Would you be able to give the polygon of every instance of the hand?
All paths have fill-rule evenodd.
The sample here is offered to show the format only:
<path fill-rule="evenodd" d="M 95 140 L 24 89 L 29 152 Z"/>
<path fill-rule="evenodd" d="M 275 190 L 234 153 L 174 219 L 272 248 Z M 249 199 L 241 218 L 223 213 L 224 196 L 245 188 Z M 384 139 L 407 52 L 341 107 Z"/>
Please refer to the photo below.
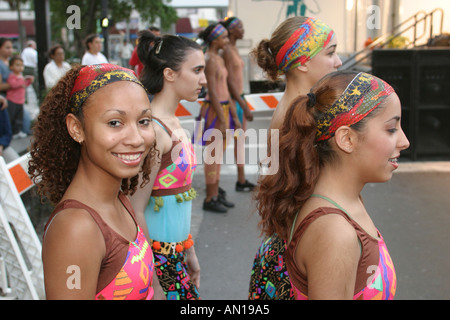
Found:
<path fill-rule="evenodd" d="M 247 121 L 253 121 L 253 113 L 248 109 L 244 109 L 244 114 L 245 116 Z"/>
<path fill-rule="evenodd" d="M 34 76 L 30 75 L 26 75 L 28 76 L 25 76 L 26 81 L 28 79 L 32 82 L 34 82 Z"/>
<path fill-rule="evenodd" d="M 2 96 L 0 96 L 0 110 L 3 110 L 7 108 L 8 106 L 8 104 L 7 99 Z"/>
<path fill-rule="evenodd" d="M 221 118 L 217 118 L 217 122 L 218 128 L 216 129 L 220 130 L 221 133 L 223 137 L 226 137 L 226 126 L 225 121 L 220 119 Z"/>
<path fill-rule="evenodd" d="M 242 126 L 238 117 L 234 117 L 236 118 L 233 117 L 233 119 L 235 127 L 234 129 L 237 130 L 237 129 L 241 129 L 242 127 Z"/>
<path fill-rule="evenodd" d="M 186 260 L 188 268 L 188 272 L 190 277 L 190 279 L 196 286 L 198 290 L 200 287 L 200 267 L 197 256 L 196 255 L 194 247 L 193 246 L 187 250 L 186 251 Z"/>

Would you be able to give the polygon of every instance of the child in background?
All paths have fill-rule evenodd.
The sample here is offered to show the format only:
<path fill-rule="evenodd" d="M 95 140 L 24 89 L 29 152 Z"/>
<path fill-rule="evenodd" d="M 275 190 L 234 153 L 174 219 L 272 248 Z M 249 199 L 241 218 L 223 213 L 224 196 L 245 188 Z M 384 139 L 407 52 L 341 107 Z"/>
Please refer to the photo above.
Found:
<path fill-rule="evenodd" d="M 23 138 L 28 135 L 22 131 L 23 118 L 24 114 L 24 107 L 26 91 L 26 87 L 35 81 L 33 76 L 23 76 L 24 64 L 23 59 L 18 56 L 14 56 L 9 60 L 9 65 L 11 72 L 6 82 L 12 87 L 7 92 L 6 97 L 8 101 L 8 114 L 10 119 L 13 138 Z"/>

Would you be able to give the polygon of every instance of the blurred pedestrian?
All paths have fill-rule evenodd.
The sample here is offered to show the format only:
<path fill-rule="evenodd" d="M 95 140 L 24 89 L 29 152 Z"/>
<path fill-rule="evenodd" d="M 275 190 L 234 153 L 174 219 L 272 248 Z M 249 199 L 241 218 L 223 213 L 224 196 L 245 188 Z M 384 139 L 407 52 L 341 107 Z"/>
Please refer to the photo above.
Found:
<path fill-rule="evenodd" d="M 197 194 L 192 187 L 192 179 L 197 165 L 193 147 L 175 114 L 180 100 L 196 101 L 203 85 L 206 85 L 204 54 L 197 43 L 183 36 L 165 35 L 155 40 L 151 31 L 141 31 L 138 51 L 147 51 L 147 56 L 142 59 L 145 68 L 141 74 L 141 81 L 153 96 L 152 104 L 152 114 L 157 142 L 156 146 L 159 156 L 153 169 L 156 173 L 145 187 L 137 190 L 131 198 L 132 203 L 138 217 L 144 220 L 147 227 L 155 258 L 156 272 L 163 290 L 168 300 L 192 300 L 201 299 L 198 290 L 200 286 L 200 268 L 190 230 L 191 226 L 192 202 Z M 154 45 L 150 51 L 146 50 L 154 40 Z"/>
<path fill-rule="evenodd" d="M 65 50 L 59 43 L 51 47 L 48 54 L 51 60 L 45 67 L 43 73 L 46 89 L 49 90 L 64 76 L 71 67 L 69 63 L 65 61 Z"/>
<path fill-rule="evenodd" d="M 136 44 L 136 45 L 133 51 L 130 59 L 129 62 L 130 67 L 134 70 L 138 76 L 139 77 L 144 67 L 142 62 L 141 62 L 144 58 L 145 52 L 139 54 L 138 49 L 139 37 Z M 149 29 L 152 34 L 153 34 L 155 38 L 160 36 L 160 29 L 156 27 L 152 26 Z M 153 41 L 149 43 L 148 51 L 150 48 L 155 42 Z"/>
<path fill-rule="evenodd" d="M 229 43 L 228 32 L 222 24 L 218 23 L 209 26 L 198 35 L 207 44 L 205 56 L 206 63 L 205 72 L 207 80 L 207 94 L 200 112 L 200 117 L 206 121 L 203 130 L 197 138 L 201 139 L 201 143 L 208 146 L 212 145 L 214 147 L 211 153 L 211 159 L 205 159 L 204 169 L 205 173 L 206 191 L 206 197 L 203 203 L 203 209 L 209 211 L 221 213 L 227 212 L 227 208 L 231 208 L 235 205 L 226 199 L 225 194 L 226 191 L 219 192 L 220 172 L 223 155 L 228 140 L 226 134 L 226 129 L 239 129 L 241 126 L 236 112 L 236 108 L 228 90 L 227 78 L 228 74 L 223 58 L 220 56 L 219 51 L 224 49 Z M 211 133 L 210 129 L 217 129 L 220 133 L 220 138 L 216 135 Z"/>
<path fill-rule="evenodd" d="M 285 78 L 286 89 L 274 112 L 270 125 L 270 130 L 280 130 L 285 117 L 286 111 L 297 96 L 307 94 L 312 86 L 322 77 L 329 73 L 336 71 L 342 64 L 336 52 L 337 40 L 333 30 L 320 20 L 308 17 L 297 16 L 288 19 L 279 25 L 272 35 L 270 39 L 264 39 L 252 50 L 251 54 L 271 81 L 276 81 L 283 74 Z M 263 239 L 255 257 L 251 278 L 249 292 L 249 299 L 293 299 L 291 285 L 284 261 L 284 253 L 286 246 L 286 242 L 275 234 Z M 271 136 L 268 136 L 269 142 L 268 150 L 270 150 Z M 276 159 L 277 155 L 273 155 L 271 159 Z"/>
<path fill-rule="evenodd" d="M 24 76 L 23 73 L 24 68 L 23 59 L 19 56 L 14 56 L 9 60 L 9 64 L 11 72 L 8 77 L 7 81 L 11 88 L 7 92 L 6 97 L 8 101 L 8 113 L 11 124 L 11 128 L 14 139 L 19 138 L 24 138 L 28 135 L 22 131 L 24 119 L 24 106 L 26 94 L 26 88 L 34 81 L 34 77 L 32 75 Z"/>
<path fill-rule="evenodd" d="M 280 150 L 287 150 L 280 153 L 278 173 L 262 177 L 256 198 L 263 232 L 268 235 L 277 234 L 289 243 L 284 256 L 295 298 L 300 300 L 311 299 L 394 299 L 397 281 L 394 266 L 383 238 L 371 219 L 361 196 L 362 190 L 367 183 L 387 182 L 398 167 L 398 160 L 401 151 L 409 147 L 409 142 L 401 128 L 401 106 L 399 98 L 392 87 L 381 79 L 368 74 L 347 71 L 329 74 L 317 83 L 308 94 L 299 96 L 288 109 L 280 133 L 279 142 Z"/>
<path fill-rule="evenodd" d="M 12 135 L 9 117 L 6 108 L 8 107 L 8 103 L 6 98 L 0 95 L 0 154 L 4 159 L 6 163 L 7 163 L 19 157 L 18 153 L 9 145 L 12 139 Z"/>
<path fill-rule="evenodd" d="M 128 68 L 129 66 L 129 61 L 131 57 L 132 53 L 134 49 L 132 45 L 125 39 L 121 45 L 120 48 L 120 55 L 122 67 L 123 66 Z"/>
<path fill-rule="evenodd" d="M 26 46 L 23 50 L 21 54 L 21 58 L 23 59 L 24 67 L 23 76 L 32 76 L 35 80 L 32 84 L 33 89 L 37 97 L 38 96 L 39 90 L 38 79 L 37 75 L 38 63 L 38 54 L 36 48 L 37 48 L 35 40 L 27 40 Z"/>
<path fill-rule="evenodd" d="M 0 76 L 1 74 L 0 81 L 0 95 L 6 98 L 6 92 L 10 89 L 10 85 L 7 82 L 10 73 L 9 64 L 9 60 L 13 53 L 13 47 L 12 42 L 9 38 L 0 37 Z"/>
<path fill-rule="evenodd" d="M 246 102 L 244 96 L 244 70 L 245 64 L 239 53 L 239 51 L 236 45 L 237 40 L 243 39 L 244 34 L 244 30 L 242 21 L 236 17 L 230 17 L 222 23 L 228 31 L 230 43 L 223 50 L 222 54 L 228 74 L 227 81 L 230 94 L 233 99 L 236 106 L 236 111 L 242 128 L 245 132 L 247 125 L 247 121 L 253 121 L 253 115 Z M 235 187 L 235 191 L 252 191 L 255 185 L 246 179 L 244 164 L 240 158 L 239 154 L 245 155 L 245 147 L 244 140 L 235 136 L 234 141 L 234 149 L 237 168 L 237 179 Z"/>
<path fill-rule="evenodd" d="M 108 61 L 101 51 L 102 47 L 102 41 L 97 34 L 92 34 L 87 36 L 85 40 L 85 44 L 86 50 L 82 58 L 81 64 L 86 65 L 99 64 L 108 63 Z"/>
<path fill-rule="evenodd" d="M 38 192 L 56 205 L 45 227 L 42 252 L 46 295 L 47 299 L 72 299 L 121 300 L 149 299 L 153 298 L 152 277 L 154 265 L 152 251 L 141 227 L 137 224 L 134 212 L 128 197 L 138 188 L 139 172 L 143 174 L 142 184 L 148 183 L 154 155 L 155 134 L 151 121 L 150 106 L 146 91 L 131 70 L 112 64 L 75 66 L 53 87 L 46 97 L 34 129 L 34 137 L 30 152 L 29 173 L 36 184 Z M 74 273 L 73 281 L 67 282 L 69 272 Z"/>

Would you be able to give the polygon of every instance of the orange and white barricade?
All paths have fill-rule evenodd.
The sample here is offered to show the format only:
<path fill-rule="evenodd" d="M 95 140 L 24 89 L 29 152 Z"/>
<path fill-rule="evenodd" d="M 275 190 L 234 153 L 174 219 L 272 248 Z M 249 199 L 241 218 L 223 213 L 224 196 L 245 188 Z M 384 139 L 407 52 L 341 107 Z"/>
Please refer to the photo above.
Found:
<path fill-rule="evenodd" d="M 28 175 L 28 169 L 29 153 L 12 162 L 6 164 L 2 156 L 0 159 L 0 287 L 5 295 L 9 298 L 24 300 L 36 300 L 45 298 L 43 274 L 43 267 L 41 255 L 42 247 L 28 214 L 21 199 L 20 195 L 29 190 L 34 185 Z"/>
<path fill-rule="evenodd" d="M 261 111 L 267 111 L 274 110 L 276 107 L 283 94 L 281 91 L 276 93 L 266 93 L 250 94 L 244 95 L 246 101 L 250 109 L 254 113 Z M 204 99 L 200 99 L 194 102 L 190 102 L 183 99 L 179 104 L 175 114 L 181 118 L 194 118 L 198 116 Z"/>

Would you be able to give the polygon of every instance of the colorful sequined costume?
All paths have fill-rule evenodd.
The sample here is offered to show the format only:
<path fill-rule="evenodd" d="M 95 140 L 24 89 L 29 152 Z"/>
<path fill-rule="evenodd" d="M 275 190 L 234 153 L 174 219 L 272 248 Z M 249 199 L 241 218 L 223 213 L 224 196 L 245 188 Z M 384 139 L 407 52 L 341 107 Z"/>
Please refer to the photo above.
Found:
<path fill-rule="evenodd" d="M 218 129 L 216 124 L 217 120 L 217 115 L 214 109 L 211 105 L 210 101 L 206 100 L 201 104 L 201 108 L 199 116 L 196 119 L 198 123 L 195 132 L 193 139 L 194 143 L 198 144 L 205 145 L 211 140 L 212 132 L 208 129 Z M 225 120 L 225 129 L 233 129 L 235 128 L 233 119 L 231 111 L 231 107 L 229 101 L 222 101 L 220 102 Z M 200 125 L 200 122 L 203 117 L 204 121 L 204 124 Z"/>
<path fill-rule="evenodd" d="M 361 257 L 359 260 L 353 299 L 356 300 L 392 300 L 395 294 L 397 282 L 396 275 L 393 263 L 381 234 L 377 231 L 379 239 L 375 238 L 370 235 L 358 224 L 357 224 L 345 210 L 330 199 L 319 195 L 312 195 L 324 199 L 330 202 L 337 207 L 322 207 L 315 210 L 308 214 L 293 233 L 285 254 L 286 263 L 292 285 L 295 291 L 296 300 L 308 300 L 308 284 L 305 275 L 301 273 L 295 261 L 295 252 L 298 244 L 309 225 L 322 216 L 330 214 L 337 214 L 343 217 L 354 227 L 361 246 Z"/>
<path fill-rule="evenodd" d="M 66 200 L 58 204 L 51 215 L 49 220 L 45 227 L 45 231 L 47 231 L 54 217 L 61 211 L 70 208 L 78 208 L 86 210 L 91 216 L 97 224 L 100 229 L 105 240 L 106 253 L 101 265 L 98 279 L 95 300 L 150 300 L 153 296 L 152 280 L 154 267 L 152 250 L 141 229 L 136 222 L 133 209 L 128 199 L 124 194 L 120 193 L 119 198 L 123 205 L 136 223 L 137 229 L 137 235 L 135 241 L 130 242 L 124 238 L 107 225 L 97 212 L 88 206 L 76 200 Z"/>
<path fill-rule="evenodd" d="M 162 155 L 160 169 L 154 183 L 151 197 L 145 211 L 145 215 L 155 259 L 155 267 L 158 278 L 168 300 L 200 299 L 197 288 L 190 279 L 186 260 L 186 250 L 194 244 L 190 232 L 192 204 L 192 200 L 196 197 L 196 193 L 191 184 L 193 175 L 196 168 L 196 160 L 193 145 L 189 142 L 185 143 L 174 137 L 172 131 L 159 119 L 153 118 L 154 123 L 162 127 L 172 139 L 172 147 L 166 154 Z"/>
<path fill-rule="evenodd" d="M 254 259 L 249 288 L 248 300 L 294 300 L 294 296 L 284 259 L 284 255 L 286 248 L 286 241 L 280 238 L 276 233 L 263 239 Z"/>

